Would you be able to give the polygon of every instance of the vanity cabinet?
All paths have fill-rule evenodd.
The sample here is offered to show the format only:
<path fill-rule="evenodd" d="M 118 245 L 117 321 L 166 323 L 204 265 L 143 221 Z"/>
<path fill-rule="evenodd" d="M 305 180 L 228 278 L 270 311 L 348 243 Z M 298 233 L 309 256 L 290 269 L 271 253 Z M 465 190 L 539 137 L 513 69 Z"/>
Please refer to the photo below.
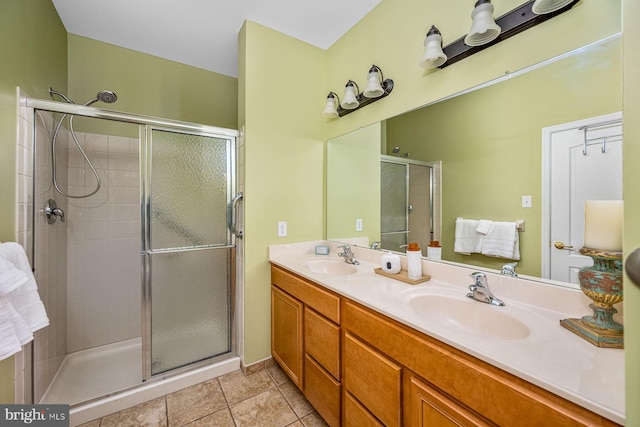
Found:
<path fill-rule="evenodd" d="M 472 426 L 492 425 L 509 426 L 518 425 L 575 426 L 615 426 L 613 422 L 519 378 L 354 302 L 347 300 L 344 305 L 343 329 L 346 336 L 358 337 L 359 342 L 376 352 L 389 362 L 401 367 L 403 382 L 402 420 L 404 425 L 411 426 L 433 425 Z M 377 409 L 359 400 L 380 422 L 390 425 L 376 413 Z M 349 370 L 345 370 L 343 382 L 348 384 L 356 380 Z M 349 359 L 349 347 L 345 346 L 344 353 L 345 360 Z M 391 416 L 395 423 L 396 412 L 390 412 Z"/>
<path fill-rule="evenodd" d="M 272 271 L 272 355 L 330 426 L 360 427 L 365 426 L 514 426 L 518 425 L 547 426 L 616 426 L 614 422 L 485 362 L 347 298 L 329 291 L 321 286 L 274 265 Z"/>
<path fill-rule="evenodd" d="M 271 332 L 272 355 L 317 411 L 330 426 L 339 426 L 341 414 L 340 307 L 340 297 L 307 280 L 273 265 L 271 270 L 272 288 L 272 309 Z"/>

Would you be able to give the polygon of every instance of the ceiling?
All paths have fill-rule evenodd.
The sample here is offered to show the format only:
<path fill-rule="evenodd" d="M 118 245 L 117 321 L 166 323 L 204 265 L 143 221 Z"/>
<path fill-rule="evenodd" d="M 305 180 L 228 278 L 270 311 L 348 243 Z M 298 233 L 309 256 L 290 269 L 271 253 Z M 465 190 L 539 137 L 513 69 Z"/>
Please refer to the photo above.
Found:
<path fill-rule="evenodd" d="M 68 33 L 74 34 L 230 76 L 237 77 L 238 34 L 244 21 L 248 19 L 323 49 L 327 49 L 378 4 L 381 0 L 122 0 L 52 0 L 55 7 Z"/>

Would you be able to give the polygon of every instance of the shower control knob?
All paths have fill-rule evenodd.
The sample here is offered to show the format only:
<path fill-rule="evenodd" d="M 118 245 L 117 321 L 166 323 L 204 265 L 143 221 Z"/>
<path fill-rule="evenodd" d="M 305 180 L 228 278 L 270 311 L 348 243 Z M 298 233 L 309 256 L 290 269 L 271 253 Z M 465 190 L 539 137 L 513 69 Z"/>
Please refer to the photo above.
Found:
<path fill-rule="evenodd" d="M 57 203 L 53 199 L 49 199 L 46 204 L 44 209 L 45 215 L 47 219 L 48 224 L 54 224 L 59 216 L 61 221 L 61 222 L 65 222 L 65 217 L 64 213 L 61 209 L 57 207 Z"/>

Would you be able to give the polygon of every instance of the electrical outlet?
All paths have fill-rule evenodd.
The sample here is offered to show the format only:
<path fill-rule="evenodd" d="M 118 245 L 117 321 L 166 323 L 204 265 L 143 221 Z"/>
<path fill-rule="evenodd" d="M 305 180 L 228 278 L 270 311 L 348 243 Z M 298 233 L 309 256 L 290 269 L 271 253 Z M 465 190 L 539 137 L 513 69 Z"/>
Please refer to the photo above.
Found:
<path fill-rule="evenodd" d="M 285 221 L 279 221 L 278 224 L 278 237 L 286 237 L 287 235 L 287 222 Z"/>
<path fill-rule="evenodd" d="M 363 223 L 361 218 L 357 219 L 356 220 L 356 227 L 355 225 L 356 230 L 354 231 L 358 232 L 361 232 L 363 228 Z"/>
<path fill-rule="evenodd" d="M 532 206 L 532 196 L 522 196 L 522 207 L 525 208 L 531 208 Z"/>

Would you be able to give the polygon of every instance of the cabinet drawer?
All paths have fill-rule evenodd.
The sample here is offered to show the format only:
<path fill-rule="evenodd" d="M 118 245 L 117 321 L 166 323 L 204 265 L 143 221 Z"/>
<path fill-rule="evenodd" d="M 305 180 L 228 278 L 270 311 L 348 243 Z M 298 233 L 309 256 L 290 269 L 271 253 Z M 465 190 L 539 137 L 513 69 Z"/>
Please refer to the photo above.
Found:
<path fill-rule="evenodd" d="M 305 354 L 305 365 L 304 369 L 305 383 L 304 394 L 308 400 L 327 423 L 331 427 L 336 427 L 340 425 L 340 407 L 341 391 L 340 384 L 320 367 L 314 360 Z"/>
<path fill-rule="evenodd" d="M 313 308 L 320 313 L 334 322 L 340 325 L 340 301 L 339 297 L 319 287 L 280 268 L 272 265 L 271 272 L 271 277 L 272 283 L 296 298 L 305 304 Z"/>
<path fill-rule="evenodd" d="M 346 392 L 344 400 L 344 427 L 360 427 L 364 426 L 379 427 L 383 427 L 385 426 L 381 423 L 348 392 Z"/>
<path fill-rule="evenodd" d="M 302 327 L 303 306 L 300 302 L 291 297 L 277 288 L 272 286 L 272 299 L 271 303 L 272 307 L 271 328 L 271 349 L 273 357 L 296 385 L 302 389 Z"/>
<path fill-rule="evenodd" d="M 489 427 L 494 425 L 486 422 L 478 416 L 432 387 L 414 376 L 405 376 L 405 386 L 404 403 L 405 411 L 404 415 L 405 421 L 405 425 L 419 427 L 425 426 L 452 427 Z"/>
<path fill-rule="evenodd" d="M 366 345 L 353 336 L 347 333 L 344 342 L 344 359 L 345 369 L 343 381 L 346 388 L 356 398 L 385 425 L 389 427 L 401 425 L 400 413 L 401 403 L 401 367 Z"/>
<path fill-rule="evenodd" d="M 340 378 L 340 328 L 336 325 L 305 306 L 304 334 L 305 346 L 305 352 L 311 356 L 337 380 Z"/>

